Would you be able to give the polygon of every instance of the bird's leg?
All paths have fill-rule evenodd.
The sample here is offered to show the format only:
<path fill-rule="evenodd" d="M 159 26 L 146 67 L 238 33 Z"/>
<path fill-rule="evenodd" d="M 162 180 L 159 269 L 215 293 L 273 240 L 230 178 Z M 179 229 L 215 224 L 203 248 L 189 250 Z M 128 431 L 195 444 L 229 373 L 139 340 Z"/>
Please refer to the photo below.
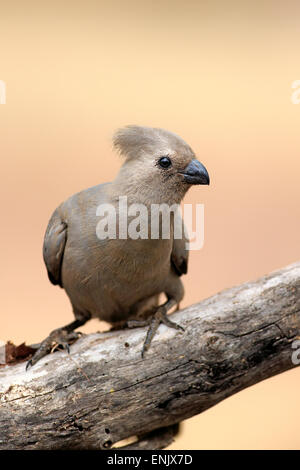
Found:
<path fill-rule="evenodd" d="M 141 321 L 137 320 L 131 320 L 126 323 L 129 328 L 141 327 L 145 326 L 150 325 L 147 334 L 142 350 L 142 356 L 143 358 L 145 353 L 149 348 L 152 340 L 161 322 L 167 326 L 175 329 L 184 331 L 184 328 L 177 324 L 171 321 L 168 317 L 167 312 L 174 306 L 178 303 L 174 298 L 170 298 L 162 305 L 157 307 L 155 312 L 150 319 Z"/>
<path fill-rule="evenodd" d="M 80 320 L 76 320 L 65 326 L 57 329 L 53 330 L 45 340 L 41 342 L 37 350 L 34 354 L 32 358 L 27 362 L 26 367 L 26 371 L 30 367 L 37 363 L 41 358 L 45 356 L 50 352 L 60 346 L 69 353 L 69 342 L 78 339 L 81 333 L 73 331 L 79 327 L 85 324 L 88 318 Z"/>
<path fill-rule="evenodd" d="M 170 298 L 169 300 L 162 305 L 158 307 L 156 313 L 153 315 L 142 350 L 142 356 L 143 358 L 145 353 L 149 348 L 152 340 L 158 328 L 161 323 L 165 324 L 167 326 L 175 329 L 184 331 L 184 328 L 169 319 L 167 313 L 173 306 L 177 304 L 177 302 L 174 298 Z"/>

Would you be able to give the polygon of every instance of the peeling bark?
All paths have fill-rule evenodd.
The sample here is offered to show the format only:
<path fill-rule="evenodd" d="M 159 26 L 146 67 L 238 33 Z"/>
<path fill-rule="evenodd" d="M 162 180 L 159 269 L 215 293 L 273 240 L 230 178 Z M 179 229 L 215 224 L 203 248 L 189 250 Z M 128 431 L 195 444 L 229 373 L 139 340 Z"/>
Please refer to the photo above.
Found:
<path fill-rule="evenodd" d="M 294 367 L 292 360 L 292 342 L 300 337 L 300 263 L 296 263 L 266 277 L 224 291 L 212 297 L 172 315 L 173 320 L 185 327 L 185 332 L 179 332 L 161 325 L 145 358 L 141 359 L 141 349 L 147 329 L 123 330 L 84 336 L 71 346 L 71 354 L 57 352 L 44 358 L 26 373 L 24 363 L 0 369 L 0 449 L 106 449 L 131 436 L 137 436 L 138 442 L 126 445 L 126 449 L 154 449 L 163 448 L 171 442 L 177 430 L 176 423 L 202 412 L 226 398 L 253 384 Z"/>

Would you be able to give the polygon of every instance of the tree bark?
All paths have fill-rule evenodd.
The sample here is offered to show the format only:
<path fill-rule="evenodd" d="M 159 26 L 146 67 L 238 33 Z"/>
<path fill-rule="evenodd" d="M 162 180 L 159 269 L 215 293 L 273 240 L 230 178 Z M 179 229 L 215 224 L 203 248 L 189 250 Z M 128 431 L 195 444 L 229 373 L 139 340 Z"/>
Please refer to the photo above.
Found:
<path fill-rule="evenodd" d="M 141 359 L 141 349 L 146 333 L 146 328 L 98 333 L 84 336 L 71 346 L 71 353 L 57 352 L 46 357 L 25 373 L 25 363 L 12 366 L 0 368 L 0 449 L 106 449 L 126 438 L 137 436 L 137 442 L 125 445 L 125 449 L 154 449 L 163 448 L 171 442 L 177 428 L 176 423 L 202 412 L 226 398 L 249 386 L 294 367 L 297 362 L 296 340 L 300 338 L 300 261 L 259 280 L 226 290 L 212 297 L 173 314 L 172 319 L 184 327 L 184 333 L 161 325 L 148 352 Z"/>

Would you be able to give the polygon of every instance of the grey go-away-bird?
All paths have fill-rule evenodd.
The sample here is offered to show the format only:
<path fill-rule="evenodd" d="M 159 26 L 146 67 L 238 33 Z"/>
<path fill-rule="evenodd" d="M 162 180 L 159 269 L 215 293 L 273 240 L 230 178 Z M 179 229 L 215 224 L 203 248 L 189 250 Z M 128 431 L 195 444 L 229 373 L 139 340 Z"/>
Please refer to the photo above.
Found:
<path fill-rule="evenodd" d="M 193 185 L 200 184 L 209 185 L 209 175 L 203 164 L 198 161 L 189 145 L 179 136 L 163 129 L 137 126 L 128 126 L 117 131 L 113 139 L 114 147 L 126 159 L 113 182 L 101 184 L 82 191 L 70 197 L 55 210 L 49 222 L 44 239 L 43 254 L 50 281 L 64 288 L 71 302 L 75 318 L 73 322 L 52 332 L 41 344 L 27 365 L 33 365 L 50 351 L 54 345 L 59 345 L 68 350 L 70 341 L 79 335 L 73 331 L 83 325 L 91 318 L 98 318 L 116 325 L 120 322 L 128 322 L 128 326 L 150 325 L 142 350 L 142 355 L 147 350 L 160 323 L 176 329 L 183 329 L 168 318 L 167 312 L 181 301 L 185 292 L 180 276 L 187 273 L 188 255 L 185 238 L 174 239 L 174 218 L 170 218 L 170 238 L 144 238 L 113 238 L 99 239 L 96 230 L 99 219 L 96 214 L 99 204 L 109 204 L 119 211 L 119 196 L 126 196 L 128 205 L 139 203 L 150 209 L 152 204 L 179 204 L 187 191 Z M 158 296 L 163 292 L 167 299 L 162 305 L 158 305 Z M 137 318 L 144 318 L 140 323 Z"/>

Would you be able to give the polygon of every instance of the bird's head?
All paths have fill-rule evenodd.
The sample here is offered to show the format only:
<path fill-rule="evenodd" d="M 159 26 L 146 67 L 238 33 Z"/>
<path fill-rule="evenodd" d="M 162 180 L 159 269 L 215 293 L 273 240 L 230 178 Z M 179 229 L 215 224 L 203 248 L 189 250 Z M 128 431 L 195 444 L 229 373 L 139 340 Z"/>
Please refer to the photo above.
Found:
<path fill-rule="evenodd" d="M 187 190 L 193 185 L 209 185 L 209 175 L 204 165 L 197 160 L 194 153 L 188 144 L 179 136 L 163 129 L 137 126 L 128 126 L 118 130 L 115 134 L 113 140 L 114 146 L 125 159 L 124 163 L 115 182 L 120 185 L 120 190 L 125 189 L 126 193 L 130 193 L 150 202 L 167 202 L 171 203 L 180 202 Z"/>

